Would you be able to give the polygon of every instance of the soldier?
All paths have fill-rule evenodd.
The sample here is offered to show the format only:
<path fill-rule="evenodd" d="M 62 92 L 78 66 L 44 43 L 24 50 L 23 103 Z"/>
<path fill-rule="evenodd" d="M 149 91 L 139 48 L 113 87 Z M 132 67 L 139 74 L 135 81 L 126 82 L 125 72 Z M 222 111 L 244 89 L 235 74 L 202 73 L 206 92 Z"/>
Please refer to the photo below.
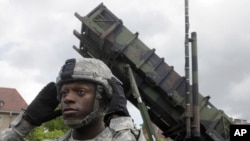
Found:
<path fill-rule="evenodd" d="M 65 64 L 62 67 L 58 77 L 57 76 L 56 84 L 52 82 L 45 86 L 24 112 L 17 117 L 12 123 L 12 128 L 7 129 L 0 133 L 0 141 L 23 141 L 23 138 L 34 128 L 62 114 L 64 122 L 71 130 L 63 137 L 53 141 L 81 141 L 85 140 L 102 141 L 144 141 L 145 139 L 141 131 L 136 129 L 126 107 L 126 100 L 123 89 L 119 80 L 113 75 L 108 67 L 102 62 L 100 60 L 88 58 L 82 58 L 80 59 L 72 59 L 66 60 Z M 59 103 L 60 100 L 61 106 L 61 110 L 55 110 Z"/>

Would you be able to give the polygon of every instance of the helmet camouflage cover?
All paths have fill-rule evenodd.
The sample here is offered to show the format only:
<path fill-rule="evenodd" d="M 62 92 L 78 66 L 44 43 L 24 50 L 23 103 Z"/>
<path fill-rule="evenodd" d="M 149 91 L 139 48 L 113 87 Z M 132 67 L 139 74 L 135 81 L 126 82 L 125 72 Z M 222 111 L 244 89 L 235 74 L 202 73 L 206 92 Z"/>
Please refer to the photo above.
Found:
<path fill-rule="evenodd" d="M 91 58 L 80 58 L 76 59 L 74 58 L 72 59 L 68 59 L 62 67 L 57 78 L 56 82 L 58 90 L 60 90 L 61 87 L 64 82 L 75 81 L 80 80 L 84 80 L 93 82 L 101 85 L 102 86 L 103 86 L 105 93 L 106 91 L 107 98 L 110 98 L 112 94 L 112 89 L 109 84 L 107 80 L 107 79 L 111 79 L 114 76 L 109 68 L 101 61 L 97 59 Z M 58 97 L 60 100 L 60 96 L 58 91 Z"/>

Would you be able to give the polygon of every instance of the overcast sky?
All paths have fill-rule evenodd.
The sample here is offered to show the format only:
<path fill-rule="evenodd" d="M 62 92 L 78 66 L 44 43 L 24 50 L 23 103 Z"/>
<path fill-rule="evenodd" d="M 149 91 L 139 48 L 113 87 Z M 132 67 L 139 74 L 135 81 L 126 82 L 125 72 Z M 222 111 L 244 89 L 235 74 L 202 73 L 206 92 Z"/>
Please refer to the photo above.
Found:
<path fill-rule="evenodd" d="M 55 81 L 57 75 L 66 58 L 81 57 L 72 49 L 72 45 L 79 45 L 79 41 L 73 34 L 74 29 L 79 31 L 81 23 L 74 15 L 75 11 L 84 16 L 87 14 L 95 7 L 102 2 L 117 16 L 122 20 L 125 26 L 133 32 L 139 32 L 139 38 L 150 48 L 155 48 L 158 56 L 165 58 L 166 63 L 174 67 L 176 72 L 184 77 L 184 0 L 107 0 L 75 0 L 71 1 L 67 0 L 42 0 L 38 1 L 28 0 L 0 0 L 0 87 L 6 87 L 15 88 L 29 104 L 44 85 L 51 81 Z M 248 62 L 250 59 L 250 0 L 189 0 L 190 12 L 190 32 L 196 31 L 198 35 L 199 91 L 204 96 L 211 96 L 210 100 L 217 108 L 221 109 L 228 115 L 235 118 L 250 119 L 250 113 L 249 109 L 250 105 L 250 66 Z M 133 115 L 137 118 L 138 114 Z"/>

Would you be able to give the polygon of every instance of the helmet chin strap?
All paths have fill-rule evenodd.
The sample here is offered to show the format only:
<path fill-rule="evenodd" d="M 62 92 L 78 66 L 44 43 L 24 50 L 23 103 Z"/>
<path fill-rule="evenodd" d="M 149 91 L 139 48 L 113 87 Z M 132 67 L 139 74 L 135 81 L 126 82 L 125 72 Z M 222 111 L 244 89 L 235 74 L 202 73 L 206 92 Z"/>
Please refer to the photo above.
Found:
<path fill-rule="evenodd" d="M 96 92 L 96 97 L 94 103 L 93 111 L 85 117 L 82 119 L 66 119 L 64 120 L 64 124 L 71 128 L 75 129 L 88 125 L 90 123 L 99 116 L 101 111 L 100 110 L 100 99 L 102 98 L 101 94 L 100 89 L 97 89 Z"/>

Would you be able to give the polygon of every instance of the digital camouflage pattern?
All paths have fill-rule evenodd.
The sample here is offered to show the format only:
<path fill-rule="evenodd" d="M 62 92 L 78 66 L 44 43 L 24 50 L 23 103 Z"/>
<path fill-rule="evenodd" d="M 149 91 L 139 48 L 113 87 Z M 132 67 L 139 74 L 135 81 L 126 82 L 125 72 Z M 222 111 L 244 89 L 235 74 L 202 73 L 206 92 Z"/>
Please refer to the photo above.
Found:
<path fill-rule="evenodd" d="M 11 128 L 7 128 L 9 129 L 6 129 L 1 132 L 0 133 L 0 141 L 24 141 L 24 139 L 19 135 Z"/>
<path fill-rule="evenodd" d="M 102 132 L 93 139 L 89 140 L 92 141 L 145 141 L 144 135 L 143 134 L 141 130 L 136 129 L 132 120 L 131 117 L 118 117 L 120 118 L 111 119 L 110 123 L 110 127 L 106 127 Z M 17 132 L 12 129 L 14 128 L 8 128 L 0 133 L 0 141 L 24 141 L 23 137 L 20 136 Z M 80 141 L 78 140 L 74 140 L 71 135 L 72 131 L 72 130 L 68 132 L 67 132 L 64 137 L 58 139 L 52 140 L 50 141 Z M 24 132 L 28 132 L 30 131 L 28 127 L 26 130 L 29 130 Z"/>
<path fill-rule="evenodd" d="M 110 126 L 105 128 L 102 132 L 93 139 L 90 140 L 92 141 L 145 141 L 144 135 L 143 135 L 142 131 L 135 129 L 134 125 L 131 118 L 129 117 L 120 117 L 118 118 L 112 119 L 110 122 Z M 71 132 L 73 131 L 69 131 L 64 137 L 53 141 L 77 141 L 79 140 L 74 140 L 71 135 Z"/>
<path fill-rule="evenodd" d="M 11 128 L 8 128 L 6 129 L 1 132 L 0 133 L 0 141 L 22 141 L 24 140 L 23 138 L 35 127 L 33 126 L 28 122 L 22 119 L 22 117 L 24 113 L 25 112 L 21 112 L 11 123 Z"/>
<path fill-rule="evenodd" d="M 106 92 L 108 98 L 110 98 L 113 92 L 112 93 L 112 89 L 109 84 L 107 80 L 113 78 L 111 77 L 115 77 L 112 73 L 110 69 L 101 61 L 97 59 L 89 58 L 78 58 L 76 59 L 71 59 L 67 60 L 69 64 L 68 65 L 68 66 L 73 65 L 72 61 L 73 63 L 74 61 L 74 67 L 72 71 L 73 71 L 70 78 L 62 78 L 63 69 L 67 63 L 67 61 L 65 64 L 56 80 L 57 85 L 62 85 L 60 84 L 64 82 L 62 81 L 77 80 L 88 80 L 95 83 L 103 85 Z"/>

